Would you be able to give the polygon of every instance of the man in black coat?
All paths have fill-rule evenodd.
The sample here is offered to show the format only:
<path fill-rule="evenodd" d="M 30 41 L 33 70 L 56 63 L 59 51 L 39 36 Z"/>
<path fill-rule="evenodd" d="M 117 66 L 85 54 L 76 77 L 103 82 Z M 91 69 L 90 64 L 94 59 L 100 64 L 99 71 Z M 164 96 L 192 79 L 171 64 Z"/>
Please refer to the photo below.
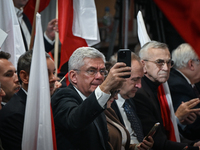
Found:
<path fill-rule="evenodd" d="M 151 41 L 144 45 L 140 50 L 139 55 L 144 66 L 144 72 L 145 76 L 142 79 L 142 88 L 138 90 L 134 98 L 133 99 L 135 103 L 137 109 L 137 113 L 142 123 L 144 134 L 147 135 L 150 130 L 154 125 L 155 123 L 160 122 L 160 126 L 157 131 L 154 137 L 154 141 L 153 150 L 181 150 L 188 145 L 188 149 L 193 149 L 199 150 L 200 142 L 194 143 L 190 141 L 184 139 L 180 142 L 176 142 L 177 139 L 173 139 L 174 141 L 170 140 L 169 134 L 172 129 L 168 130 L 167 129 L 161 114 L 160 102 L 159 102 L 157 94 L 158 94 L 158 86 L 162 83 L 166 82 L 169 77 L 170 69 L 172 67 L 173 63 L 170 56 L 170 53 L 166 44 L 154 41 Z"/>
<path fill-rule="evenodd" d="M 110 91 L 118 88 L 121 83 L 126 80 L 122 76 L 126 75 L 130 75 L 130 67 L 125 67 L 125 63 L 118 63 L 112 67 L 110 71 L 104 82 L 104 78 L 107 74 L 105 66 L 105 58 L 103 54 L 97 50 L 93 48 L 89 47 L 82 47 L 74 51 L 69 60 L 68 67 L 69 71 L 68 75 L 69 77 L 70 85 L 66 88 L 60 89 L 53 95 L 52 100 L 52 107 L 54 119 L 56 133 L 56 137 L 58 150 L 78 149 L 83 150 L 109 150 L 107 125 L 105 115 L 103 111 L 105 110 L 106 106 L 105 106 L 110 96 Z"/>
<path fill-rule="evenodd" d="M 132 52 L 131 55 L 131 74 L 130 78 L 127 78 L 126 82 L 123 83 L 121 88 L 120 89 L 120 93 L 118 94 L 118 98 L 115 102 L 114 100 L 111 106 L 117 115 L 120 121 L 126 128 L 129 132 L 131 138 L 130 140 L 130 144 L 137 144 L 136 147 L 139 148 L 143 148 L 144 150 L 148 150 L 152 147 L 154 142 L 152 138 L 153 137 L 148 137 L 148 140 L 144 140 L 144 138 L 142 126 L 140 121 L 135 112 L 136 110 L 136 108 L 134 104 L 130 99 L 134 97 L 136 92 L 137 92 L 138 88 L 141 88 L 141 78 L 142 78 L 144 74 L 143 71 L 143 67 L 138 56 Z M 127 111 L 126 110 L 124 107 L 125 103 L 129 105 L 129 110 L 130 108 L 134 115 L 135 116 L 130 116 L 137 122 L 136 124 L 130 120 L 129 115 L 126 114 Z"/>
<path fill-rule="evenodd" d="M 18 20 L 21 28 L 22 34 L 23 39 L 26 51 L 27 50 L 29 50 L 29 48 L 31 37 L 32 27 L 30 22 L 28 18 L 23 12 L 23 7 L 27 4 L 28 0 L 13 0 L 13 1 L 15 8 Z M 51 51 L 54 47 L 55 31 L 58 31 L 57 26 L 57 19 L 54 19 L 49 22 L 46 30 L 44 34 L 44 39 L 45 51 L 47 52 Z"/>
<path fill-rule="evenodd" d="M 190 101 L 192 99 L 196 98 L 200 98 L 200 96 L 197 87 L 194 85 L 200 81 L 200 64 L 198 56 L 189 44 L 185 43 L 183 43 L 175 49 L 172 53 L 172 60 L 173 58 L 175 64 L 170 73 L 170 76 L 168 81 L 171 94 L 174 108 L 175 110 L 184 102 Z M 196 121 L 194 123 L 187 125 L 179 125 L 179 129 L 182 135 L 187 138 L 193 140 L 200 139 L 200 125 L 199 127 L 200 121 L 200 112 L 197 113 L 192 113 L 194 114 L 190 117 L 197 117 Z M 196 106 L 200 109 L 200 104 Z"/>
<path fill-rule="evenodd" d="M 21 150 L 22 139 L 23 131 L 24 120 L 25 112 L 26 102 L 28 87 L 29 78 L 30 68 L 32 57 L 32 51 L 28 51 L 21 55 L 18 61 L 18 66 L 17 71 L 19 79 L 22 85 L 20 90 L 17 92 L 3 108 L 0 112 L 0 137 L 2 141 L 2 145 L 5 150 Z M 54 91 L 54 86 L 56 79 L 54 75 L 55 69 L 55 65 L 53 61 L 50 56 L 46 53 L 47 66 L 48 70 L 50 90 L 50 94 L 52 95 Z"/>

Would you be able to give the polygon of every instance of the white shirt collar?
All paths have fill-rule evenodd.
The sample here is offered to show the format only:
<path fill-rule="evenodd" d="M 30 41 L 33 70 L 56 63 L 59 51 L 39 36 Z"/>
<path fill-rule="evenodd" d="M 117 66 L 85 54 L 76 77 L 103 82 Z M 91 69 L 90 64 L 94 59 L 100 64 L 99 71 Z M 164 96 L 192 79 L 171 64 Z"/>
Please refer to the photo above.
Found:
<path fill-rule="evenodd" d="M 116 100 L 116 102 L 119 107 L 123 107 L 124 103 L 125 103 L 125 99 L 120 96 L 122 95 L 118 94 L 118 100 Z"/>
<path fill-rule="evenodd" d="M 21 21 L 23 17 L 23 8 L 18 9 L 18 8 L 15 7 L 15 11 L 18 19 L 21 24 Z"/>
<path fill-rule="evenodd" d="M 193 86 L 190 81 L 180 70 L 176 69 L 187 81 L 192 87 L 194 87 L 194 83 Z"/>
<path fill-rule="evenodd" d="M 84 101 L 87 97 L 80 92 L 75 86 L 73 86 L 76 90 L 83 100 Z"/>

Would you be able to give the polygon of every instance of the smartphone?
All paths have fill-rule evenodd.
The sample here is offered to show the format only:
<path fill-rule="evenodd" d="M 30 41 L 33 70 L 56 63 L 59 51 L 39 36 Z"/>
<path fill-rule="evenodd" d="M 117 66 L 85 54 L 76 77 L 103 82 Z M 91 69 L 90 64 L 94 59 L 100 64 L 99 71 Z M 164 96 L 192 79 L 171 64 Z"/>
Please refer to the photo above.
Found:
<path fill-rule="evenodd" d="M 149 132 L 145 138 L 145 140 L 148 140 L 148 136 L 153 136 L 157 130 L 160 124 L 158 121 L 156 124 L 155 122 L 155 124 Z"/>
<path fill-rule="evenodd" d="M 122 49 L 118 50 L 118 55 L 117 59 L 118 57 L 118 62 L 124 62 L 126 65 L 127 66 L 131 67 L 131 51 L 128 49 Z M 122 77 L 126 78 L 129 78 L 131 76 L 129 75 L 125 76 Z"/>

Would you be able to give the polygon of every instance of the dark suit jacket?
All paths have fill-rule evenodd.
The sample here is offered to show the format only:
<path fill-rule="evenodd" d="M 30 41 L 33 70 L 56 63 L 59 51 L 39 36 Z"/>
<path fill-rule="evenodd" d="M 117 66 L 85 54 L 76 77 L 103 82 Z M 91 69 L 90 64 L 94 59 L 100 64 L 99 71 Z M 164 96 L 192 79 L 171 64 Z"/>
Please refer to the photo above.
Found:
<path fill-rule="evenodd" d="M 5 150 L 20 150 L 21 148 L 22 136 L 24 120 L 25 109 L 26 101 L 26 95 L 22 89 L 20 89 L 10 100 L 3 108 L 0 112 L 0 137 L 2 141 L 2 145 Z"/>
<path fill-rule="evenodd" d="M 138 90 L 134 98 L 133 98 L 135 105 L 137 109 L 137 113 L 139 118 L 140 118 L 143 128 L 144 133 L 146 136 L 155 123 L 160 122 L 160 126 L 154 136 L 154 142 L 153 149 L 156 150 L 182 150 L 188 143 L 181 143 L 173 142 L 167 139 L 167 134 L 165 129 L 164 128 L 162 119 L 161 114 L 159 102 L 158 100 L 153 93 L 152 89 L 150 87 L 144 80 L 144 78 L 142 78 L 142 88 Z M 199 148 L 189 146 L 191 150 L 192 149 L 197 149 Z M 192 144 L 192 142 L 187 140 L 184 141 L 190 143 L 188 144 Z"/>
<path fill-rule="evenodd" d="M 170 76 L 168 82 L 170 90 L 173 103 L 174 109 L 176 110 L 182 102 L 186 102 L 190 100 L 198 97 L 192 87 L 183 76 L 179 72 L 174 69 L 172 69 L 170 73 Z M 179 126 L 179 129 L 182 135 L 187 138 L 193 140 L 200 139 L 200 116 L 198 116 L 196 121 L 192 124 L 191 125 L 187 125 L 185 129 L 183 131 Z M 198 104 L 197 107 L 200 107 L 200 104 Z"/>
<path fill-rule="evenodd" d="M 23 19 L 31 35 L 32 29 L 32 27 L 30 22 L 27 16 L 23 13 Z M 54 47 L 54 45 L 51 45 L 44 37 L 44 42 L 45 50 L 46 52 L 50 52 Z M 23 35 L 23 31 L 22 30 L 22 35 L 25 47 L 26 51 L 30 48 L 27 46 L 27 45 L 24 34 Z"/>
<path fill-rule="evenodd" d="M 120 130 L 114 125 L 107 120 L 107 124 L 109 133 L 109 141 L 112 146 L 114 150 L 121 150 L 122 142 L 122 136 Z M 115 112 L 112 108 L 109 108 L 104 111 L 107 117 L 111 120 L 116 123 L 123 128 L 127 137 L 127 141 L 125 146 L 125 150 L 134 150 L 134 149 L 136 145 L 137 144 L 130 144 L 130 134 L 126 128 L 122 125 L 117 116 Z"/>
<path fill-rule="evenodd" d="M 173 104 L 173 105 L 175 109 L 176 110 L 182 102 L 186 102 L 190 100 L 198 97 L 192 87 L 182 75 L 183 74 L 181 74 L 177 71 L 175 69 L 171 69 L 170 74 L 170 76 L 168 82 L 172 98 Z M 200 103 L 198 106 L 200 107 Z"/>
<path fill-rule="evenodd" d="M 68 87 L 57 90 L 52 97 L 52 107 L 55 125 L 57 144 L 58 150 L 80 149 L 81 150 L 97 150 L 110 149 L 110 146 L 108 144 L 108 136 L 106 120 L 103 108 L 99 105 L 94 92 L 88 97 L 83 101 L 82 99 L 72 85 L 71 83 Z"/>

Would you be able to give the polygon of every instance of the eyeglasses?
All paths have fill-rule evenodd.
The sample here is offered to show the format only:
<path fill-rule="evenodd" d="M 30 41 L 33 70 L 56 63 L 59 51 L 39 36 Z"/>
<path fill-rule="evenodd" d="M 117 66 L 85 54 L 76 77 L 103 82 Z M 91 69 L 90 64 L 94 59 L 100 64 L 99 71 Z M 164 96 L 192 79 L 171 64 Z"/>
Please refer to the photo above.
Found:
<path fill-rule="evenodd" d="M 157 67 L 162 68 L 164 65 L 166 63 L 168 67 L 172 68 L 174 64 L 174 61 L 172 60 L 167 61 L 160 59 L 159 59 L 155 61 L 145 60 L 143 61 L 147 61 L 155 63 L 157 66 Z"/>
<path fill-rule="evenodd" d="M 104 77 L 108 75 L 108 71 L 104 69 L 100 70 L 99 71 L 95 69 L 83 70 L 74 69 L 74 71 L 84 71 L 88 74 L 92 76 L 95 76 L 97 73 L 98 71 L 103 77 L 104 75 Z"/>
<path fill-rule="evenodd" d="M 199 63 L 200 61 L 199 59 L 193 59 L 191 60 L 195 61 Z"/>

